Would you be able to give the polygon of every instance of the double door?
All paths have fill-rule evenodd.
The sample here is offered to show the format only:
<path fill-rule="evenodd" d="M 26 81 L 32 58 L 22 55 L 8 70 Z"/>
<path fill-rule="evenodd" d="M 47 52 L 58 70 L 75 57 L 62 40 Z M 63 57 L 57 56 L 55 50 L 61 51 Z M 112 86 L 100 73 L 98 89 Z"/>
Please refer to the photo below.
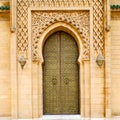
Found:
<path fill-rule="evenodd" d="M 78 114 L 79 112 L 79 74 L 77 61 L 78 57 L 78 48 L 76 42 L 72 36 L 62 31 L 59 31 L 53 34 L 46 40 L 43 51 L 44 58 L 43 71 L 43 110 L 44 114 Z"/>

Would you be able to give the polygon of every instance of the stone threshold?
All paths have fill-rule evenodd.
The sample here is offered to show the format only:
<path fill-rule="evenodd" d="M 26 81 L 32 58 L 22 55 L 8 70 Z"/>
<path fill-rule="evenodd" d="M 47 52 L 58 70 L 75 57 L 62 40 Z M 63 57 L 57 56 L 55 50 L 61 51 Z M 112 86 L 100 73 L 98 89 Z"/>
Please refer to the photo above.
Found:
<path fill-rule="evenodd" d="M 9 117 L 0 117 L 0 120 L 120 120 L 120 116 L 115 116 L 111 118 L 81 118 L 80 115 L 43 115 L 43 117 L 41 118 L 36 118 L 26 119 L 22 119 L 16 118 L 16 119 Z"/>
<path fill-rule="evenodd" d="M 43 116 L 42 120 L 80 120 L 80 115 L 43 115 Z"/>

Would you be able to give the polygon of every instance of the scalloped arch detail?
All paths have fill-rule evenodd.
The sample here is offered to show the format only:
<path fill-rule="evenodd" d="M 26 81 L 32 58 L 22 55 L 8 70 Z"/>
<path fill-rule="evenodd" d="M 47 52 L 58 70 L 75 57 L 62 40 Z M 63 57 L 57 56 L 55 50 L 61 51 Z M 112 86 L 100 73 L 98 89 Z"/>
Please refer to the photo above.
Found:
<path fill-rule="evenodd" d="M 63 23 L 70 25 L 70 26 L 75 29 L 74 30 L 80 34 L 81 40 L 82 38 L 83 48 L 83 59 L 87 60 L 88 58 L 89 60 L 89 41 L 90 43 L 89 38 L 90 38 L 89 35 L 90 30 L 89 29 L 90 24 L 89 21 L 89 12 L 87 11 L 78 11 L 74 12 L 74 11 L 72 12 L 32 12 L 32 55 L 33 61 L 35 61 L 39 59 L 38 50 L 38 44 L 42 34 L 46 29 L 54 24 L 59 23 L 57 22 L 61 22 L 61 27 Z"/>

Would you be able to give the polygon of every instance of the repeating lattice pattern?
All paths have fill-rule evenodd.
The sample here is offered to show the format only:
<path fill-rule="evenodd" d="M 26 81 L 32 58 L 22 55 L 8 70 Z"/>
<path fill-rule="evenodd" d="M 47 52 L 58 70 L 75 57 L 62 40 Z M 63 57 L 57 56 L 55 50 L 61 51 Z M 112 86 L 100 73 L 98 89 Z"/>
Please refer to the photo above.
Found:
<path fill-rule="evenodd" d="M 57 6 L 61 7 L 60 6 L 64 7 L 73 6 L 90 6 L 91 2 L 91 0 L 17 0 L 17 47 L 18 55 L 22 53 L 23 54 L 27 55 L 28 47 L 28 18 L 27 20 L 28 16 L 28 7 L 32 6 L 35 7 L 42 7 L 42 6 L 47 8 L 48 7 L 54 7 L 52 6 L 59 7 Z"/>
<path fill-rule="evenodd" d="M 56 7 L 61 6 L 65 7 L 72 6 L 90 6 L 92 1 L 93 3 L 93 37 L 94 43 L 93 43 L 96 53 L 102 52 L 103 54 L 104 44 L 104 35 L 103 31 L 104 27 L 103 18 L 104 17 L 103 15 L 104 13 L 103 0 L 69 0 L 17 0 L 17 44 L 18 56 L 20 53 L 24 53 L 27 54 L 28 48 L 28 14 L 28 8 L 29 6 L 40 7 L 40 6 L 47 7 L 51 7 L 55 6 Z M 89 43 L 87 37 L 84 37 L 84 47 L 86 50 L 89 49 Z M 82 32 L 83 34 L 81 35 L 86 36 L 88 35 L 84 32 Z M 85 52 L 84 50 L 84 55 L 87 56 L 88 52 Z M 72 23 L 73 27 L 74 25 L 76 23 Z M 69 23 L 69 20 L 65 21 Z M 78 26 L 74 26 L 78 29 Z M 35 54 L 37 54 L 35 50 L 34 53 Z M 72 15 L 71 19 L 73 17 Z M 87 35 L 82 35 L 85 34 Z M 86 30 L 85 28 L 84 30 Z M 84 58 L 86 58 L 85 56 Z M 72 22 L 72 19 L 71 20 Z M 84 21 L 83 22 L 84 24 Z M 37 30 L 36 31 L 37 33 Z M 80 33 L 80 30 L 79 31 Z"/>
<path fill-rule="evenodd" d="M 93 38 L 94 44 L 93 42 L 94 49 L 96 53 L 96 54 L 101 53 L 103 53 L 104 47 L 104 7 L 103 0 L 93 0 L 93 5 L 94 3 L 93 8 Z"/>
<path fill-rule="evenodd" d="M 80 34 L 83 40 L 84 48 L 84 58 L 82 59 L 89 59 L 89 30 L 90 32 L 89 27 L 90 26 L 89 19 L 89 13 L 88 11 L 84 12 L 86 11 L 81 11 L 77 12 L 32 12 L 32 51 L 33 55 L 32 53 L 33 60 L 37 60 L 39 57 L 38 52 L 39 54 L 37 47 L 38 49 L 38 44 L 40 37 L 40 36 L 46 28 L 55 23 L 61 21 L 69 24 L 76 28 L 76 29 Z"/>
<path fill-rule="evenodd" d="M 28 48 L 28 12 L 27 11 L 29 3 L 28 0 L 17 0 L 17 44 L 18 48 L 17 46 L 18 52 L 18 54 L 22 53 L 27 52 Z"/>
<path fill-rule="evenodd" d="M 31 0 L 31 5 L 34 6 L 45 6 L 54 7 L 52 6 L 56 7 L 63 6 L 69 6 L 67 7 L 72 6 L 89 6 L 91 4 L 91 0 Z"/>

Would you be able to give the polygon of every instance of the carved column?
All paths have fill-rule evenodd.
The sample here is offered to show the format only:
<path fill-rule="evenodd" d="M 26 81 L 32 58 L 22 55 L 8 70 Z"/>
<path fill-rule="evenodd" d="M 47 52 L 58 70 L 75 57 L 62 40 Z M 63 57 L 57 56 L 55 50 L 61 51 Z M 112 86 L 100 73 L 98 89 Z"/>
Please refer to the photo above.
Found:
<path fill-rule="evenodd" d="M 17 79 L 18 81 L 17 77 L 17 73 L 18 75 L 17 70 L 17 61 L 16 57 L 17 59 L 16 54 L 16 35 L 17 34 L 13 33 L 11 35 L 11 45 L 10 43 L 11 49 L 11 116 L 12 120 L 17 120 L 18 116 L 18 82 Z"/>
<path fill-rule="evenodd" d="M 40 83 L 39 78 L 39 64 L 38 66 L 39 62 L 33 62 L 32 65 L 32 99 L 33 97 L 32 102 L 32 112 L 33 110 L 32 117 L 35 118 L 39 118 L 39 109 L 38 108 L 40 99 L 39 98 L 39 81 Z"/>
<path fill-rule="evenodd" d="M 110 2 L 111 1 L 107 0 L 105 2 L 105 117 L 110 118 L 111 118 L 111 108 L 112 110 L 111 106 L 112 102 L 111 104 L 111 49 L 110 45 L 111 47 L 110 32 Z"/>
<path fill-rule="evenodd" d="M 10 29 L 12 33 L 11 34 L 11 42 L 10 46 L 11 50 L 11 55 L 10 53 L 11 57 L 11 116 L 12 120 L 17 120 L 18 116 L 18 94 L 17 91 L 18 93 L 18 88 L 17 73 L 17 58 L 16 60 L 17 56 L 16 58 L 17 53 L 16 50 L 17 48 L 16 43 L 17 45 L 16 40 L 16 31 L 15 33 L 16 27 L 16 0 L 10 0 L 10 19 L 11 27 Z"/>
<path fill-rule="evenodd" d="M 84 63 L 84 96 L 85 94 L 84 99 L 84 106 L 85 104 L 84 108 L 85 114 L 84 112 L 84 117 L 89 118 L 90 116 L 91 110 L 90 105 L 90 101 L 91 95 L 90 97 L 91 92 L 90 89 L 91 91 L 90 84 L 90 80 L 91 82 L 90 77 L 90 61 L 89 60 L 85 60 Z"/>
<path fill-rule="evenodd" d="M 100 68 L 96 63 L 96 59 L 99 54 L 102 54 L 104 57 L 104 4 L 103 0 L 93 0 L 93 41 L 91 41 L 91 47 L 90 45 L 91 49 L 91 117 L 104 117 L 105 112 L 104 109 L 104 99 L 105 95 L 104 90 L 104 82 L 105 84 L 104 79 L 105 81 L 104 76 L 104 66 L 103 64 Z"/>
<path fill-rule="evenodd" d="M 38 66 L 38 70 L 39 74 L 38 73 L 39 77 L 38 75 L 39 79 L 38 84 L 39 86 L 38 91 L 39 89 L 39 93 L 38 93 L 39 95 L 38 98 L 39 96 L 38 100 L 39 100 L 38 104 L 39 104 L 38 108 L 39 112 L 39 118 L 42 118 L 43 116 L 43 71 L 42 66 L 43 62 L 41 59 Z"/>

